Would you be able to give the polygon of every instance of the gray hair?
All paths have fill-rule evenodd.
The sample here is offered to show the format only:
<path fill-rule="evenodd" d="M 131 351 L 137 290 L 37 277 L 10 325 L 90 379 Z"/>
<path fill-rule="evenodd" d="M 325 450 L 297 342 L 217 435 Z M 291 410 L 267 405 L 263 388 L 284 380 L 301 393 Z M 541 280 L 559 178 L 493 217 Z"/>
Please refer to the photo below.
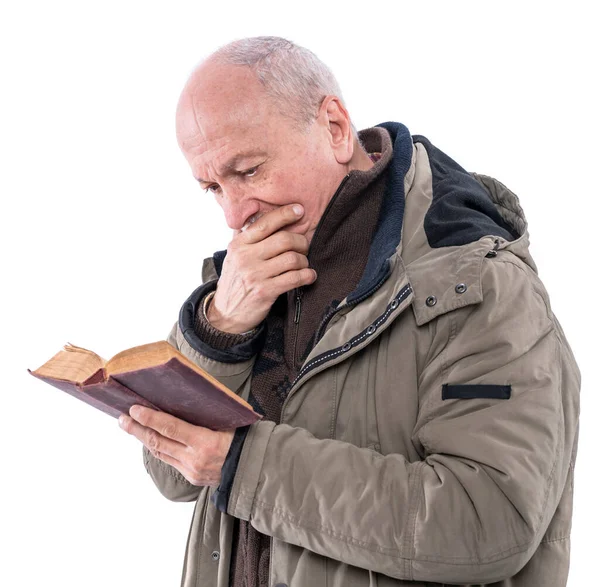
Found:
<path fill-rule="evenodd" d="M 316 117 L 323 98 L 328 95 L 335 95 L 344 103 L 339 85 L 330 69 L 313 53 L 309 50 L 281 37 L 269 36 L 260 36 L 234 40 L 216 51 L 209 57 L 221 63 L 251 67 L 268 94 L 280 108 L 281 114 L 291 118 L 301 132 L 307 129 Z M 351 122 L 352 135 L 358 140 L 357 130 Z"/>

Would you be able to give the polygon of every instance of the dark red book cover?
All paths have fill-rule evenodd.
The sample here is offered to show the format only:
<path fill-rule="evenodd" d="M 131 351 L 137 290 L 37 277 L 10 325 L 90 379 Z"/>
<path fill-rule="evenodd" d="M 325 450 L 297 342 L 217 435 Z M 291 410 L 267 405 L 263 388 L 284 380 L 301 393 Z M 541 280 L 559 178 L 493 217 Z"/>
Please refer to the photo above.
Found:
<path fill-rule="evenodd" d="M 28 369 L 32 375 L 84 402 L 116 418 L 122 413 L 127 413 L 132 405 L 139 404 L 155 409 L 159 408 L 113 379 L 103 380 L 104 370 L 100 370 L 82 384 L 75 383 L 50 377 L 46 377 L 35 373 Z"/>
<path fill-rule="evenodd" d="M 216 430 L 227 430 L 247 425 L 259 420 L 260 416 L 234 398 L 228 395 L 195 371 L 175 358 L 171 358 L 167 363 L 147 368 L 118 374 L 111 376 L 127 388 L 135 390 L 160 409 L 190 423 Z"/>
<path fill-rule="evenodd" d="M 171 414 L 192 424 L 216 430 L 227 430 L 251 424 L 262 418 L 255 412 L 240 398 L 231 392 L 227 391 L 216 381 L 202 375 L 186 364 L 174 357 L 163 363 L 130 371 L 107 375 L 104 368 L 99 369 L 82 383 L 78 383 L 39 374 L 27 369 L 30 374 L 84 402 L 116 418 L 122 413 L 128 413 L 131 405 L 138 404 Z"/>

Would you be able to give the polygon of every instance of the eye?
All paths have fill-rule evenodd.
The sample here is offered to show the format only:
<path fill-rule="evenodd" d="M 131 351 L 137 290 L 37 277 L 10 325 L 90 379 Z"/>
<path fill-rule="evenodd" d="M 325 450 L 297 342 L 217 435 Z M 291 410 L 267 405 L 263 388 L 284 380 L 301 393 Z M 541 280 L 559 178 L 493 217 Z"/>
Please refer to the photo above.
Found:
<path fill-rule="evenodd" d="M 247 170 L 241 172 L 242 174 L 243 175 L 247 177 L 251 177 L 255 175 L 258 169 L 258 165 Z"/>
<path fill-rule="evenodd" d="M 220 186 L 217 184 L 212 184 L 205 188 L 204 187 L 204 191 L 207 193 L 216 193 Z"/>

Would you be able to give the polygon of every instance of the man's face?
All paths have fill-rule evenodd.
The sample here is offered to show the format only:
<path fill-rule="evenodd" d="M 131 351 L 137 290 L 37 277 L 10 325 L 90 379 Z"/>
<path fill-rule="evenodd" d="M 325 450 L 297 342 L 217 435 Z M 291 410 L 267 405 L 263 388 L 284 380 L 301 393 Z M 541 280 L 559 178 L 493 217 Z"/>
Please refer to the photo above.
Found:
<path fill-rule="evenodd" d="M 214 196 L 224 212 L 228 227 L 238 231 L 268 211 L 287 204 L 301 203 L 306 211 L 300 220 L 284 229 L 306 235 L 310 239 L 326 206 L 346 172 L 344 165 L 337 160 L 331 145 L 331 132 L 326 113 L 322 112 L 306 133 L 295 129 L 290 119 L 280 114 L 272 99 L 268 97 L 260 83 L 248 68 L 210 63 L 205 63 L 194 74 L 184 89 L 177 108 L 177 136 L 180 147 L 201 187 Z"/>

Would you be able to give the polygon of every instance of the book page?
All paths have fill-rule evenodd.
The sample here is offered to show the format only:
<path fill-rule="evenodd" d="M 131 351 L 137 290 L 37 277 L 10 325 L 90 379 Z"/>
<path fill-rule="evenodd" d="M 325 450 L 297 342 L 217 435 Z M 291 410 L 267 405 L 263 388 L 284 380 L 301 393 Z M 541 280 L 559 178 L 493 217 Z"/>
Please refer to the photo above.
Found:
<path fill-rule="evenodd" d="M 93 352 L 83 348 L 68 343 L 64 346 L 64 350 L 60 351 L 35 371 L 39 375 L 77 383 L 81 383 L 104 366 L 105 362 L 100 356 Z"/>

